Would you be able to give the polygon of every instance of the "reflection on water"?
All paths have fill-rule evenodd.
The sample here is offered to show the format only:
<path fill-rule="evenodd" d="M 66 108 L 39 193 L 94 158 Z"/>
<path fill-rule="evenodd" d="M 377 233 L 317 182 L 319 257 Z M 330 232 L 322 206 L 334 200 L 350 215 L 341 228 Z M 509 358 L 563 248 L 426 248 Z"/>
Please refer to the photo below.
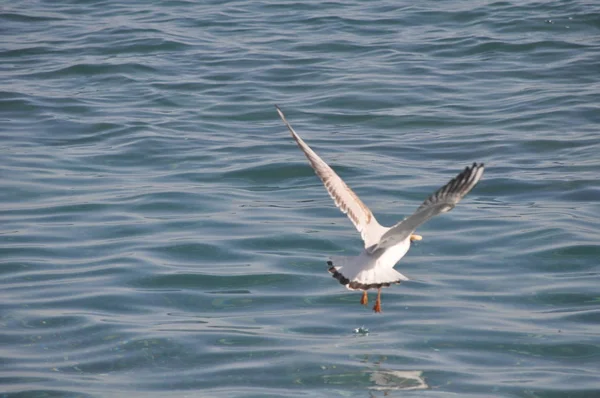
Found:
<path fill-rule="evenodd" d="M 400 370 L 386 369 L 383 365 L 387 358 L 386 356 L 379 356 L 377 359 L 372 361 L 373 365 L 371 370 L 366 373 L 370 374 L 369 378 L 370 384 L 368 387 L 369 391 L 369 397 L 376 397 L 375 392 L 383 392 L 383 396 L 389 396 L 390 391 L 405 390 L 421 390 L 429 388 L 423 376 L 423 371 L 415 370 Z M 366 356 L 364 362 L 369 362 L 369 356 Z"/>
<path fill-rule="evenodd" d="M 371 390 L 383 391 L 387 394 L 389 391 L 396 390 L 411 390 L 428 389 L 428 386 L 422 376 L 423 371 L 409 371 L 379 370 L 372 373 L 370 379 L 375 385 L 370 387 Z"/>

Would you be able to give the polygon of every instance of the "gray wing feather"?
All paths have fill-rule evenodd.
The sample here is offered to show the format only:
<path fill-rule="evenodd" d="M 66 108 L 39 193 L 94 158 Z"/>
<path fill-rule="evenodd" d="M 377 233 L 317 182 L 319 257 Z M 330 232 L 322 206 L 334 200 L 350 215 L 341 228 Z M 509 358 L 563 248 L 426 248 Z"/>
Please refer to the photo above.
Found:
<path fill-rule="evenodd" d="M 415 213 L 391 228 L 383 235 L 378 243 L 367 249 L 370 252 L 390 247 L 408 238 L 414 231 L 417 227 L 436 215 L 452 210 L 456 205 L 479 181 L 484 171 L 484 164 L 473 163 L 471 167 L 467 167 L 447 184 L 438 190 L 426 199 L 416 211 Z"/>
<path fill-rule="evenodd" d="M 379 224 L 370 210 L 360 199 L 328 165 L 310 148 L 294 130 L 287 120 L 279 107 L 275 106 L 278 113 L 281 118 L 299 147 L 303 152 L 312 167 L 339 209 L 348 216 L 360 233 L 364 241 L 365 247 L 369 247 L 379 242 L 380 238 L 387 229 L 383 227 Z"/>

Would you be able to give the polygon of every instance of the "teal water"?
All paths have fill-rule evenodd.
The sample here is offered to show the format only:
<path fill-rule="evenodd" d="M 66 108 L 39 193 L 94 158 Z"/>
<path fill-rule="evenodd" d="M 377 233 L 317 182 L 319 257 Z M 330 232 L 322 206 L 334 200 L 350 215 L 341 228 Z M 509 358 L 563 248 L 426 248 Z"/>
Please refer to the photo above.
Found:
<path fill-rule="evenodd" d="M 600 6 L 590 1 L 509 2 L 283 1 L 48 2 L 35 1 L 6 3 L 0 9 L 0 387 L 1 397 L 539 397 L 600 397 L 600 219 Z M 275 113 L 274 104 L 279 104 L 298 133 L 324 157 L 387 226 L 410 214 L 426 196 L 475 160 L 487 163 L 485 178 L 456 209 L 425 224 L 418 232 L 424 237 L 395 268 L 413 280 L 384 290 L 382 315 L 359 305 L 360 294 L 343 289 L 325 270 L 328 255 L 357 255 L 363 243 L 348 219 L 337 210 Z"/>

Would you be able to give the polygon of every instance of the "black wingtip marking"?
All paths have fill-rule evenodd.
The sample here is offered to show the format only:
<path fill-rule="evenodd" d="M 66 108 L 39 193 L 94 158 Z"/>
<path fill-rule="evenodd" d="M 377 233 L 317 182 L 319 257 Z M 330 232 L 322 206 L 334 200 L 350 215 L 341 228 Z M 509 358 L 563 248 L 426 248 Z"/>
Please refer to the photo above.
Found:
<path fill-rule="evenodd" d="M 476 176 L 478 171 L 484 167 L 483 163 L 477 164 L 479 163 L 474 162 L 470 167 L 468 166 L 457 176 L 453 179 L 446 185 L 447 189 L 444 190 L 444 193 L 454 192 L 458 190 L 469 187 L 473 182 L 473 181 Z"/>
<path fill-rule="evenodd" d="M 433 194 L 426 200 L 423 203 L 418 210 L 420 210 L 434 203 L 439 201 L 448 196 L 457 195 L 456 202 L 457 202 L 469 192 L 477 183 L 476 178 L 481 177 L 484 167 L 483 163 L 474 162 L 471 166 L 466 166 L 457 176 L 452 179 L 445 185 Z M 454 207 L 453 205 L 450 209 Z"/>

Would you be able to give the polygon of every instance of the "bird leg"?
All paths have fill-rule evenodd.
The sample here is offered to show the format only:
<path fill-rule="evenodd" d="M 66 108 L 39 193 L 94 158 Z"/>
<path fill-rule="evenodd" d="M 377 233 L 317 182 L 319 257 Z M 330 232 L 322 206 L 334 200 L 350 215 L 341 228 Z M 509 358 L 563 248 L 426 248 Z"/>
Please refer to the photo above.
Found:
<path fill-rule="evenodd" d="M 363 291 L 362 297 L 360 303 L 363 305 L 367 305 L 368 303 L 368 298 L 367 291 Z"/>
<path fill-rule="evenodd" d="M 411 242 L 417 241 L 421 241 L 422 240 L 422 236 L 420 235 L 415 234 L 411 234 L 410 238 Z"/>
<path fill-rule="evenodd" d="M 381 288 L 379 288 L 375 305 L 373 308 L 374 312 L 377 313 L 381 313 Z"/>

